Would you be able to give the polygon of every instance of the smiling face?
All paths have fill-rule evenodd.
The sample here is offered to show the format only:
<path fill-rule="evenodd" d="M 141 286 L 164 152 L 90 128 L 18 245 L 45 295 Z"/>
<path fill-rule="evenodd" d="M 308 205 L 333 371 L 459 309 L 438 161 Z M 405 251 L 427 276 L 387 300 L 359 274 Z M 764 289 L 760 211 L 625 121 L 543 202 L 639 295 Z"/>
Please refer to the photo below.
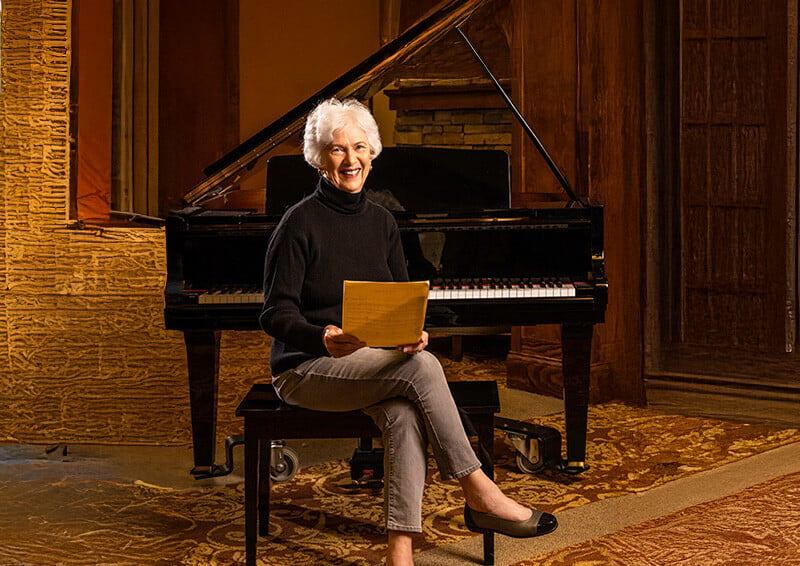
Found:
<path fill-rule="evenodd" d="M 349 123 L 334 132 L 332 142 L 324 151 L 322 157 L 322 171 L 325 177 L 338 189 L 350 193 L 357 193 L 361 191 L 371 167 L 371 155 L 366 133 L 357 124 Z"/>

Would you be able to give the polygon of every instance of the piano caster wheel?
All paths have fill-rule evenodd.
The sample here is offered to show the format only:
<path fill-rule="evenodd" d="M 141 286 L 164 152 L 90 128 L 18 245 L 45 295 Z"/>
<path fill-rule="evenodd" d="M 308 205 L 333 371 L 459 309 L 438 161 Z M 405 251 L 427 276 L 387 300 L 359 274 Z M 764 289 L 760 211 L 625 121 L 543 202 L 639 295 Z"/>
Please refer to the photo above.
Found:
<path fill-rule="evenodd" d="M 545 467 L 544 462 L 540 459 L 532 462 L 523 454 L 518 452 L 516 455 L 516 464 L 519 470 L 524 473 L 529 474 L 534 474 L 540 471 Z"/>
<path fill-rule="evenodd" d="M 284 482 L 292 479 L 300 468 L 298 454 L 293 449 L 286 447 L 283 441 L 277 441 L 272 444 L 272 450 L 270 462 L 270 477 L 273 482 Z"/>
<path fill-rule="evenodd" d="M 516 465 L 521 472 L 529 474 L 533 474 L 541 470 L 546 466 L 542 456 L 543 452 L 539 439 L 525 434 L 507 431 L 507 437 L 511 442 L 517 451 L 516 456 Z"/>

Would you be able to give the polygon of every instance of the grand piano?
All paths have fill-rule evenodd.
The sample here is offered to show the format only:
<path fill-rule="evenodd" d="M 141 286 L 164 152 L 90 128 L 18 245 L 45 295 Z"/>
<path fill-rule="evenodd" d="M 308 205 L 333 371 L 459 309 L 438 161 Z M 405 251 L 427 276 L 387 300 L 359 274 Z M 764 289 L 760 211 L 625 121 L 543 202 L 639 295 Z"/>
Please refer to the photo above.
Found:
<path fill-rule="evenodd" d="M 466 154 L 459 150 L 420 154 L 399 148 L 385 148 L 367 182 L 368 196 L 392 195 L 386 206 L 395 214 L 401 233 L 411 278 L 431 281 L 426 328 L 443 332 L 469 328 L 561 324 L 562 332 L 566 439 L 566 458 L 561 460 L 559 442 L 556 467 L 572 474 L 585 470 L 586 437 L 591 343 L 594 325 L 604 321 L 607 293 L 603 255 L 603 210 L 578 197 L 463 31 L 462 24 L 489 0 L 448 0 L 374 54 L 205 169 L 206 178 L 183 197 L 184 207 L 168 216 L 166 227 L 167 268 L 165 328 L 183 331 L 187 356 L 194 456 L 193 476 L 203 478 L 227 474 L 231 466 L 215 464 L 215 439 L 220 337 L 222 331 L 255 330 L 263 296 L 261 287 L 267 243 L 283 209 L 304 195 L 292 191 L 313 188 L 314 171 L 291 156 L 270 158 L 266 212 L 210 209 L 203 204 L 237 188 L 243 175 L 302 128 L 305 117 L 319 101 L 331 97 L 367 100 L 393 80 L 393 70 L 449 33 L 458 33 L 536 146 L 564 190 L 567 199 L 525 209 L 509 209 L 508 158 L 490 150 Z M 437 168 L 453 162 L 461 173 L 451 195 L 439 185 L 433 190 L 414 181 L 404 182 L 391 163 L 420 163 L 427 159 Z M 532 433 L 530 428 L 499 418 L 497 428 Z M 377 169 L 385 162 L 383 176 Z"/>

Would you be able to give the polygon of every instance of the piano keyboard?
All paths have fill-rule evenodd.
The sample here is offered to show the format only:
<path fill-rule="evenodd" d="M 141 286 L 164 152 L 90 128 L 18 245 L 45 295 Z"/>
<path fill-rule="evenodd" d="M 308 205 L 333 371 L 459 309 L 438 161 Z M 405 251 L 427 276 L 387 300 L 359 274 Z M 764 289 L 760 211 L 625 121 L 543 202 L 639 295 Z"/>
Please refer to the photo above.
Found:
<path fill-rule="evenodd" d="M 261 289 L 248 288 L 224 287 L 224 288 L 201 292 L 198 296 L 198 304 L 204 304 L 208 305 L 219 304 L 262 304 L 264 299 Z"/>
<path fill-rule="evenodd" d="M 471 300 L 516 299 L 560 297 L 574 297 L 576 293 L 574 284 L 569 279 L 549 278 L 544 279 L 538 278 L 522 279 L 510 278 L 498 279 L 478 279 L 434 280 L 429 291 L 429 301 L 444 300 Z"/>
<path fill-rule="evenodd" d="M 576 293 L 574 284 L 570 280 L 561 278 L 501 279 L 459 279 L 449 280 L 437 279 L 432 282 L 429 293 L 429 301 L 452 300 L 474 300 L 517 299 L 563 297 L 574 297 Z M 259 289 L 227 287 L 210 291 L 199 292 L 197 304 L 262 304 L 264 295 Z"/>

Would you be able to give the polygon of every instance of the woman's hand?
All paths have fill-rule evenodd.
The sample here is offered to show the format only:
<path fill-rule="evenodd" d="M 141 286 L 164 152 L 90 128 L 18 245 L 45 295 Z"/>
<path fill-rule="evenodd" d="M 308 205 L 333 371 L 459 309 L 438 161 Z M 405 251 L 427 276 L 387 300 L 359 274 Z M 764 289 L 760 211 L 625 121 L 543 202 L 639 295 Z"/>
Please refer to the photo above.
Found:
<path fill-rule="evenodd" d="M 366 346 L 366 343 L 361 341 L 356 337 L 352 335 L 344 333 L 341 328 L 331 325 L 327 325 L 324 330 L 323 335 L 323 342 L 326 349 L 333 358 L 343 357 L 352 353 L 361 348 Z"/>
<path fill-rule="evenodd" d="M 423 330 L 420 339 L 417 343 L 398 346 L 397 349 L 405 353 L 410 354 L 415 354 L 423 350 L 427 346 L 429 337 L 427 332 Z"/>

